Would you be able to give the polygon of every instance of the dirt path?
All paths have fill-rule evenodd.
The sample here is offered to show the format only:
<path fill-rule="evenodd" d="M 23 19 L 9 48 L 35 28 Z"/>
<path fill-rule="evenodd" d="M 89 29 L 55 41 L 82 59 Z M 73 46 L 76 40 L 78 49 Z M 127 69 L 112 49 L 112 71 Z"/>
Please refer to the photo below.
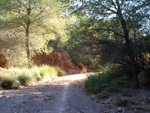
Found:
<path fill-rule="evenodd" d="M 57 78 L 51 81 L 49 81 L 42 83 L 38 83 L 37 85 L 23 88 L 22 89 L 14 90 L 6 90 L 0 91 L 0 113 L 106 113 L 104 112 L 108 110 L 107 109 L 99 103 L 93 102 L 82 88 L 84 80 L 87 78 L 87 74 L 80 74 L 78 75 L 71 75 Z M 112 113 L 114 112 L 109 112 Z"/>

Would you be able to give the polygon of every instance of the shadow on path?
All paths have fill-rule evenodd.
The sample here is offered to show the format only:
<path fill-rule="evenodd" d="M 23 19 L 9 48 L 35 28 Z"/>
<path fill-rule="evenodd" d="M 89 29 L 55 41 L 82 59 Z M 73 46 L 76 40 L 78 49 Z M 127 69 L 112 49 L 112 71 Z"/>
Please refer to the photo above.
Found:
<path fill-rule="evenodd" d="M 103 113 L 106 109 L 98 103 L 96 103 L 89 99 L 88 95 L 84 92 L 82 87 L 85 79 L 87 78 L 86 74 L 81 74 L 77 75 L 72 75 L 56 78 L 55 80 L 43 83 L 41 83 L 36 86 L 25 87 L 25 88 L 14 90 L 6 90 L 0 91 L 0 113 Z"/>

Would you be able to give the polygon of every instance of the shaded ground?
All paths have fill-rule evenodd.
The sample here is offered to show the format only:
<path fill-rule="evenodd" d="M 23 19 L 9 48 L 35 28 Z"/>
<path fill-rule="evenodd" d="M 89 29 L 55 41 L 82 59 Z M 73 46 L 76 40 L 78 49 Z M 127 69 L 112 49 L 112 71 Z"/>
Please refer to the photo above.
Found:
<path fill-rule="evenodd" d="M 0 92 L 1 96 L 0 101 L 0 113 L 85 113 L 97 113 L 101 112 L 104 108 L 103 108 L 98 104 L 94 102 L 89 99 L 85 92 L 81 91 L 84 90 L 75 84 L 80 81 L 80 82 L 86 78 L 86 75 L 82 75 L 78 76 L 78 78 L 75 74 L 74 76 L 67 76 L 58 78 L 53 81 L 48 81 L 44 83 L 40 83 L 36 86 L 28 87 L 22 89 L 16 90 L 5 90 Z"/>
<path fill-rule="evenodd" d="M 96 101 L 91 99 L 89 95 L 82 89 L 84 81 L 87 77 L 87 75 L 85 74 L 80 74 L 78 75 L 71 75 L 57 78 L 53 80 L 44 82 L 45 83 L 38 83 L 37 82 L 35 86 L 26 87 L 21 89 L 13 90 L 6 90 L 0 91 L 0 113 L 115 113 L 117 109 L 116 107 L 109 107 Z M 125 113 L 133 113 L 126 110 L 122 111 Z"/>

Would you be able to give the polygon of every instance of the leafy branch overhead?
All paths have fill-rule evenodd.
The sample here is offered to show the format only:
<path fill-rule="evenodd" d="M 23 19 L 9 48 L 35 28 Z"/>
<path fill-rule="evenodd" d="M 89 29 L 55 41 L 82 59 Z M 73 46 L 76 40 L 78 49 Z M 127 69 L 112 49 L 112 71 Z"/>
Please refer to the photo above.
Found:
<path fill-rule="evenodd" d="M 81 11 L 80 10 L 82 6 L 82 12 L 86 15 L 88 19 L 94 22 L 97 22 L 97 27 L 92 23 L 89 30 L 91 33 L 87 36 L 83 36 L 83 40 L 85 38 L 86 42 L 92 42 L 87 40 L 90 39 L 94 42 L 93 45 L 89 44 L 92 48 L 92 50 L 95 50 L 94 53 L 102 53 L 103 45 L 112 45 L 112 43 L 110 43 L 105 39 L 113 40 L 110 42 L 116 41 L 115 47 L 116 46 L 117 48 L 116 44 L 124 44 L 125 45 L 120 48 L 122 48 L 126 51 L 122 51 L 123 54 L 124 52 L 127 59 L 125 62 L 130 64 L 131 69 L 133 74 L 133 84 L 135 88 L 139 88 L 138 75 L 137 77 L 138 70 L 136 65 L 139 65 L 137 61 L 136 62 L 138 56 L 135 55 L 135 48 L 133 48 L 133 43 L 134 39 L 136 39 L 143 38 L 144 34 L 149 34 L 148 25 L 142 20 L 145 20 L 150 21 L 147 17 L 148 14 L 149 16 L 149 12 L 144 12 L 146 10 L 148 11 L 149 7 L 149 5 L 148 7 L 149 1 L 145 0 L 141 1 L 137 0 L 133 1 L 129 0 L 128 1 L 118 0 L 96 0 L 90 1 L 87 0 L 83 1 L 74 1 L 73 5 L 74 4 L 82 4 L 80 5 L 76 5 L 73 12 L 75 13 L 79 11 Z M 109 35 L 105 36 L 97 36 L 100 35 L 105 32 Z M 110 56 L 111 50 L 113 50 L 114 49 L 108 50 L 107 51 L 108 56 Z M 96 45 L 100 45 L 102 48 L 99 47 L 99 49 L 95 49 Z M 114 56 L 119 56 L 114 54 L 117 52 L 113 52 Z M 92 31 L 97 32 L 95 33 L 91 32 Z M 112 56 L 109 58 L 113 59 Z M 95 43 L 97 42 L 95 41 L 99 42 L 101 43 Z M 82 23 L 79 24 L 82 26 Z M 101 22 L 102 23 L 104 24 L 102 26 Z M 109 34 L 113 34 L 112 36 Z M 99 33 L 96 35 L 94 34 Z M 110 52 L 109 55 L 108 51 Z M 102 50 L 101 51 L 101 52 L 98 51 Z M 105 60 L 108 61 L 108 60 L 109 59 Z"/>

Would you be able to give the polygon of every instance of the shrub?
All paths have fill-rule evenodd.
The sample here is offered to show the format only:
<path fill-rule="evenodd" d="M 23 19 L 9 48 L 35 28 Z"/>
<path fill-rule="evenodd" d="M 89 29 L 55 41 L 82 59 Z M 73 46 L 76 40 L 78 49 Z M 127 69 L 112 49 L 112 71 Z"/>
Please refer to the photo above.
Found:
<path fill-rule="evenodd" d="M 141 85 L 146 87 L 150 87 L 150 68 L 146 69 L 145 71 L 143 71 L 140 73 L 139 73 L 138 77 L 139 75 L 139 80 Z"/>
<path fill-rule="evenodd" d="M 91 93 L 95 93 L 99 92 L 100 89 L 99 88 L 98 77 L 96 76 L 93 76 L 89 77 L 85 84 L 85 87 L 87 91 Z"/>
<path fill-rule="evenodd" d="M 32 79 L 29 74 L 28 76 L 26 73 L 22 73 L 17 77 L 19 78 L 17 78 L 20 84 L 21 85 L 25 86 L 29 85 L 29 84 L 32 80 Z"/>
<path fill-rule="evenodd" d="M 112 79 L 112 82 L 111 80 L 109 87 L 110 85 L 109 90 L 113 92 L 116 92 L 120 89 L 118 88 L 122 88 L 130 86 L 130 80 L 128 76 L 129 75 L 125 75 L 114 79 Z"/>
<path fill-rule="evenodd" d="M 24 86 L 28 85 L 34 81 L 38 81 L 42 79 L 49 79 L 54 76 L 61 76 L 65 74 L 65 73 L 62 69 L 58 67 L 49 66 L 43 65 L 45 66 L 37 67 L 36 66 L 34 67 L 29 69 L 25 68 L 18 68 L 2 69 L 0 67 L 0 88 L 3 87 L 1 88 L 10 89 L 19 88 L 20 85 Z"/>
<path fill-rule="evenodd" d="M 35 66 L 36 67 L 33 67 L 30 69 L 32 73 L 33 79 L 37 81 L 38 81 L 42 80 L 42 76 L 40 75 L 40 71 L 39 67 Z"/>
<path fill-rule="evenodd" d="M 39 71 L 37 71 L 33 73 L 33 78 L 37 81 L 43 80 L 42 79 L 42 78 Z"/>
<path fill-rule="evenodd" d="M 56 76 L 62 76 L 66 74 L 65 71 L 58 67 L 49 66 L 45 65 L 42 65 L 44 66 L 40 67 L 40 74 L 42 77 L 43 78 L 50 78 Z"/>
<path fill-rule="evenodd" d="M 57 76 L 64 76 L 66 73 L 64 70 L 59 67 L 56 67 L 57 72 Z"/>
<path fill-rule="evenodd" d="M 1 88 L 8 89 L 15 89 L 19 88 L 19 83 L 16 79 L 15 81 L 14 79 L 7 76 L 0 76 L 0 84 Z"/>
<path fill-rule="evenodd" d="M 94 75 L 94 76 L 89 77 L 85 84 L 85 87 L 88 92 L 93 93 L 97 93 L 101 91 L 102 89 L 108 85 L 110 81 L 110 77 L 100 74 L 98 76 Z"/>
<path fill-rule="evenodd" d="M 104 98 L 106 93 L 107 96 L 108 95 L 107 93 L 109 92 L 116 93 L 121 89 L 119 88 L 129 87 L 131 82 L 131 81 L 128 75 L 125 75 L 115 78 L 109 75 L 111 74 L 110 71 L 106 71 L 108 72 L 105 72 L 101 74 L 89 77 L 85 84 L 85 89 L 90 93 L 100 93 L 100 96 L 102 96 L 103 99 L 103 92 L 104 94 Z M 102 95 L 100 92 L 102 91 Z"/>
<path fill-rule="evenodd" d="M 57 76 L 58 73 L 56 68 L 51 66 L 43 65 L 44 66 L 40 67 L 40 75 L 41 75 L 43 79 L 48 79 L 54 76 Z"/>

